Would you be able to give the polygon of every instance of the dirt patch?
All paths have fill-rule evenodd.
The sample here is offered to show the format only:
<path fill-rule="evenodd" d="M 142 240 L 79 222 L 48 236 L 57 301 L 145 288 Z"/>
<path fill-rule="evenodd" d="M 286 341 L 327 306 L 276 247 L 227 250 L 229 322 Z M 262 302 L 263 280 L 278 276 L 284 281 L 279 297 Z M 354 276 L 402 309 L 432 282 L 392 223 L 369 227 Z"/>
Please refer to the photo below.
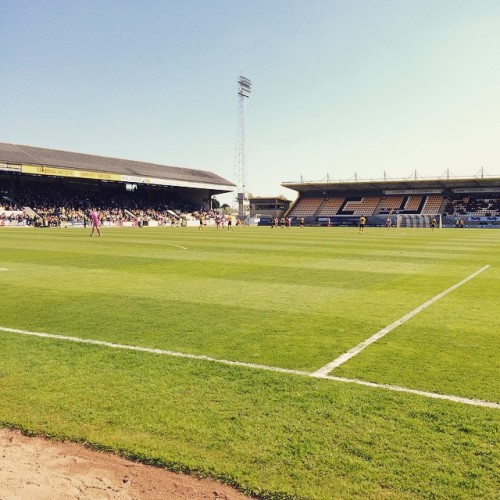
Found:
<path fill-rule="evenodd" d="M 189 499 L 248 500 L 248 497 L 230 487 L 208 479 L 200 479 L 133 462 L 114 455 L 91 450 L 82 445 L 71 443 L 59 443 L 38 437 L 32 438 L 24 436 L 20 432 L 0 428 L 0 500 L 66 500 L 127 499 L 142 500 Z"/>

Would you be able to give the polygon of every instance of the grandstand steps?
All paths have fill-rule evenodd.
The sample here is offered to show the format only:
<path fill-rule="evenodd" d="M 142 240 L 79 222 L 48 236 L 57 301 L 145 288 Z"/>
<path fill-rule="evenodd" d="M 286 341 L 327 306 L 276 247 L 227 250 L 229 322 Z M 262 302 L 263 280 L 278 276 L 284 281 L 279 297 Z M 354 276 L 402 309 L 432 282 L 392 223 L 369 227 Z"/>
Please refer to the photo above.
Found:
<path fill-rule="evenodd" d="M 447 205 L 449 202 L 449 200 L 444 197 L 443 196 L 443 200 L 439 209 L 439 214 L 443 214 L 445 212 Z"/>
<path fill-rule="evenodd" d="M 314 216 L 319 216 L 321 214 L 322 210 L 327 203 L 328 203 L 329 199 L 327 198 L 325 198 L 319 206 L 315 213 L 314 212 Z"/>
<path fill-rule="evenodd" d="M 39 216 L 31 207 L 25 206 L 27 207 L 23 207 L 23 212 L 27 215 L 32 219 L 39 217 Z"/>

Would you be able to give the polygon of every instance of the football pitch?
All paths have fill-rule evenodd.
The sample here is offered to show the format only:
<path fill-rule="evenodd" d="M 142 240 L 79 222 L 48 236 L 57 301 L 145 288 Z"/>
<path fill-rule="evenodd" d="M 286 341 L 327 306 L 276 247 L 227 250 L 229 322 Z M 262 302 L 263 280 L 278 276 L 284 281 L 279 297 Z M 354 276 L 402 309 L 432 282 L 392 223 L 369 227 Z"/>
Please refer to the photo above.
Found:
<path fill-rule="evenodd" d="M 73 440 L 172 470 L 220 479 L 246 493 L 268 498 L 398 498 L 497 498 L 500 490 L 500 313 L 500 230 L 366 228 L 363 235 L 355 228 L 291 228 L 247 227 L 234 229 L 162 228 L 103 228 L 103 238 L 89 238 L 89 230 L 0 228 L 0 425 L 59 439 Z"/>

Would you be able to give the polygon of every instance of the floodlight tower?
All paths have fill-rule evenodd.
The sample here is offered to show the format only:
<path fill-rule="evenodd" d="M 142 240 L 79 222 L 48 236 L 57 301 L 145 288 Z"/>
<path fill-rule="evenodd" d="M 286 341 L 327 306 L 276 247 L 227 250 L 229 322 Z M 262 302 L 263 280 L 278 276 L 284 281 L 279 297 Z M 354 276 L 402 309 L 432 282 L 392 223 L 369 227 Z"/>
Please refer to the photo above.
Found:
<path fill-rule="evenodd" d="M 246 206 L 248 205 L 247 188 L 247 181 L 248 183 L 246 164 L 245 124 L 245 100 L 249 98 L 251 93 L 251 80 L 241 75 L 238 81 L 238 108 L 237 131 L 235 157 L 235 178 L 238 190 L 237 196 L 238 208 L 238 212 L 241 217 L 246 216 Z"/>

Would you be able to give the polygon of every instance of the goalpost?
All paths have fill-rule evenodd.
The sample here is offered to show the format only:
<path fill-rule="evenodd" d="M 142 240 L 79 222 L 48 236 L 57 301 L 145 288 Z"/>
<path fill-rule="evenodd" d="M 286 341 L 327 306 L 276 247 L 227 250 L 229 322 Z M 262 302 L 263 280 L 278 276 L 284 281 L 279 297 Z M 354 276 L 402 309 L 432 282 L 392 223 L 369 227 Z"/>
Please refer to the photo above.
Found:
<path fill-rule="evenodd" d="M 414 228 L 431 227 L 431 222 L 433 218 L 436 220 L 436 228 L 442 228 L 442 218 L 441 214 L 434 214 L 430 215 L 426 214 L 397 214 L 397 227 L 412 227 Z"/>

